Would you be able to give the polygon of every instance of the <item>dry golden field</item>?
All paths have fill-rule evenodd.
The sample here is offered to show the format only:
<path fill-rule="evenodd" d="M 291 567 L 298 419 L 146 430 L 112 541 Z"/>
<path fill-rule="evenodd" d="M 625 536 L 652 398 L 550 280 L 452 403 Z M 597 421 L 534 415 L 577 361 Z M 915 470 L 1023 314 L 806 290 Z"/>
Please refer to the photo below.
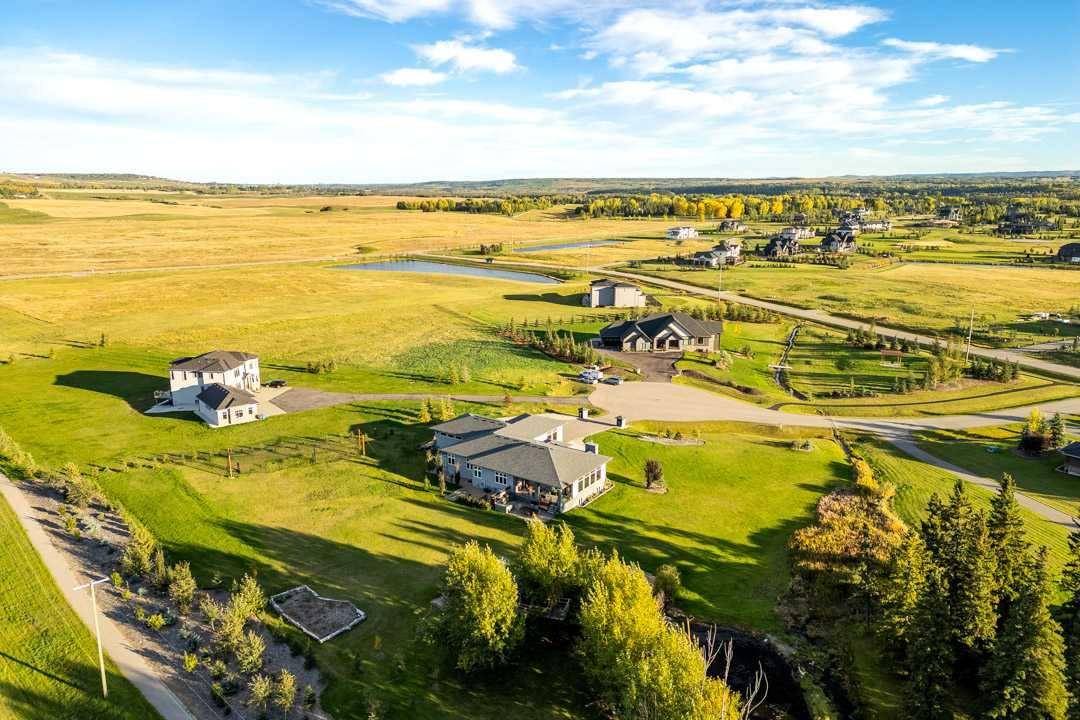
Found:
<path fill-rule="evenodd" d="M 355 257 L 360 253 L 392 253 L 477 246 L 482 243 L 516 244 L 643 236 L 659 238 L 672 221 L 607 219 L 567 220 L 561 212 L 527 213 L 517 217 L 394 210 L 397 197 L 212 197 L 159 193 L 144 199 L 126 192 L 118 195 L 54 193 L 43 199 L 7 200 L 8 209 L 0 208 L 0 233 L 5 261 L 0 266 L 0 275 L 225 264 Z"/>

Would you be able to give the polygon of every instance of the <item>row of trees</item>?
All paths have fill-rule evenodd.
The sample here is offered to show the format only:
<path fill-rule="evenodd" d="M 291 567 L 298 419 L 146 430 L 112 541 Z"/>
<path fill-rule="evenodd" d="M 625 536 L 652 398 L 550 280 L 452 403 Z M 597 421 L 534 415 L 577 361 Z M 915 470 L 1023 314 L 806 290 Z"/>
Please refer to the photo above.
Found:
<path fill-rule="evenodd" d="M 502 214 L 508 216 L 527 211 L 548 209 L 557 204 L 580 201 L 580 196 L 511 196 L 504 198 L 472 198 L 466 199 L 434 198 L 411 200 L 401 200 L 396 203 L 397 210 L 420 210 L 424 212 L 460 212 L 480 214 Z"/>
<path fill-rule="evenodd" d="M 515 325 L 512 321 L 502 329 L 501 334 L 513 342 L 529 346 L 548 355 L 567 362 L 585 364 L 597 364 L 600 360 L 600 354 L 585 340 L 579 342 L 574 337 L 572 332 L 564 332 L 555 328 L 550 319 L 542 332 L 530 330 Z"/>
<path fill-rule="evenodd" d="M 722 681 L 708 677 L 709 656 L 686 631 L 667 623 L 663 613 L 663 594 L 678 587 L 677 570 L 663 567 L 652 586 L 638 566 L 625 562 L 614 553 L 606 557 L 594 549 L 580 551 L 571 530 L 562 523 L 554 529 L 535 519 L 529 522 L 521 549 L 512 563 L 502 560 L 489 548 L 472 541 L 450 552 L 440 606 L 425 622 L 424 636 L 455 668 L 467 672 L 496 667 L 510 662 L 526 644 L 528 633 L 523 602 L 548 607 L 565 597 L 581 602 L 578 617 L 581 630 L 575 654 L 600 704 L 616 719 L 736 720 L 744 708 L 740 698 Z"/>
<path fill-rule="evenodd" d="M 875 629 L 907 675 L 907 709 L 909 717 L 931 719 L 951 717 L 958 688 L 978 689 L 977 701 L 984 717 L 1059 720 L 1080 714 L 1080 674 L 1075 674 L 1080 649 L 1080 534 L 1074 533 L 1070 542 L 1074 552 L 1063 583 L 1069 595 L 1060 618 L 1067 631 L 1051 614 L 1053 591 L 1047 567 L 1047 549 L 1034 550 L 1027 541 L 1012 477 L 1005 475 L 987 513 L 976 508 L 958 480 L 947 501 L 932 495 L 921 528 L 907 532 L 897 550 L 877 573 L 868 573 L 861 590 L 878 611 Z"/>

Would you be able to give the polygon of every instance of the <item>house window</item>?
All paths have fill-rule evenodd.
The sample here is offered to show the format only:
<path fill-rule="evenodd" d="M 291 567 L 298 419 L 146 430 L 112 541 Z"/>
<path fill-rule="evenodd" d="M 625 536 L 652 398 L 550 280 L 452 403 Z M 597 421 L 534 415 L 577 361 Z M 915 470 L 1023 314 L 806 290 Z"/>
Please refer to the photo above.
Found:
<path fill-rule="evenodd" d="M 471 464 L 469 464 L 468 467 L 472 472 L 472 477 L 479 480 L 482 476 L 482 468 Z"/>
<path fill-rule="evenodd" d="M 508 485 L 512 477 L 507 473 L 496 471 L 494 474 L 494 479 L 497 484 L 502 485 Z"/>
<path fill-rule="evenodd" d="M 224 411 L 220 413 L 222 421 L 223 420 L 227 420 L 228 418 L 228 411 Z"/>
<path fill-rule="evenodd" d="M 445 461 L 447 465 L 453 466 L 457 466 L 457 458 L 451 455 L 445 455 Z"/>

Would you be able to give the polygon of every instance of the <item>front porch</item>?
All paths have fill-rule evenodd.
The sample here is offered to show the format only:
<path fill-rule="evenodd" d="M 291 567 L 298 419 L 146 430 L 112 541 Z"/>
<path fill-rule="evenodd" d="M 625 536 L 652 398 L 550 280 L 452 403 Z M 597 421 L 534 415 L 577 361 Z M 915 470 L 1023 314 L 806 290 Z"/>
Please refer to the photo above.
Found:
<path fill-rule="evenodd" d="M 459 481 L 459 487 L 455 492 L 467 497 L 474 504 L 488 503 L 493 510 L 510 514 L 526 519 L 537 518 L 546 521 L 552 519 L 562 511 L 562 496 L 552 488 L 525 480 L 515 479 L 511 487 L 502 490 L 494 491 L 475 485 L 463 476 Z"/>

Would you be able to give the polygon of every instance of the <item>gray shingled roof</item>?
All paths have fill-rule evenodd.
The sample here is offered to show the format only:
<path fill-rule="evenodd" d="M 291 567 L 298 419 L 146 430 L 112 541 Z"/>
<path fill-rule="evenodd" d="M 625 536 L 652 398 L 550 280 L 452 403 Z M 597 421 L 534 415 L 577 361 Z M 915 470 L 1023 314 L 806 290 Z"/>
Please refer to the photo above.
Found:
<path fill-rule="evenodd" d="M 256 359 L 257 356 L 242 351 L 230 351 L 214 350 L 198 356 L 181 358 L 175 360 L 170 364 L 172 369 L 197 372 L 224 372 L 239 367 L 247 360 Z"/>
<path fill-rule="evenodd" d="M 1074 441 L 1061 448 L 1060 452 L 1065 455 L 1074 458 L 1080 459 L 1080 441 Z"/>
<path fill-rule="evenodd" d="M 214 410 L 226 409 L 238 405 L 247 405 L 257 403 L 256 398 L 246 391 L 216 383 L 205 387 L 196 398 Z"/>
<path fill-rule="evenodd" d="M 534 443 L 494 434 L 490 434 L 445 448 L 444 452 L 460 457 L 473 464 L 492 471 L 501 472 L 545 486 L 558 488 L 575 481 L 579 478 L 598 469 L 611 460 L 609 457 L 549 443 Z"/>
<path fill-rule="evenodd" d="M 698 320 L 685 313 L 679 312 L 670 312 L 652 315 L 635 320 L 626 320 L 610 324 L 600 331 L 600 337 L 622 339 L 628 336 L 632 331 L 636 330 L 643 336 L 652 340 L 665 328 L 673 322 L 685 329 L 693 337 L 706 337 L 722 333 L 722 322 L 716 321 Z"/>
<path fill-rule="evenodd" d="M 549 417 L 542 415 L 526 415 L 510 421 L 505 427 L 495 431 L 500 436 L 516 439 L 530 440 L 548 433 L 565 424 L 565 419 Z"/>
<path fill-rule="evenodd" d="M 488 433 L 505 427 L 506 423 L 502 421 L 473 414 L 465 414 L 448 421 L 435 425 L 431 429 L 442 434 L 460 437 L 478 433 Z"/>

